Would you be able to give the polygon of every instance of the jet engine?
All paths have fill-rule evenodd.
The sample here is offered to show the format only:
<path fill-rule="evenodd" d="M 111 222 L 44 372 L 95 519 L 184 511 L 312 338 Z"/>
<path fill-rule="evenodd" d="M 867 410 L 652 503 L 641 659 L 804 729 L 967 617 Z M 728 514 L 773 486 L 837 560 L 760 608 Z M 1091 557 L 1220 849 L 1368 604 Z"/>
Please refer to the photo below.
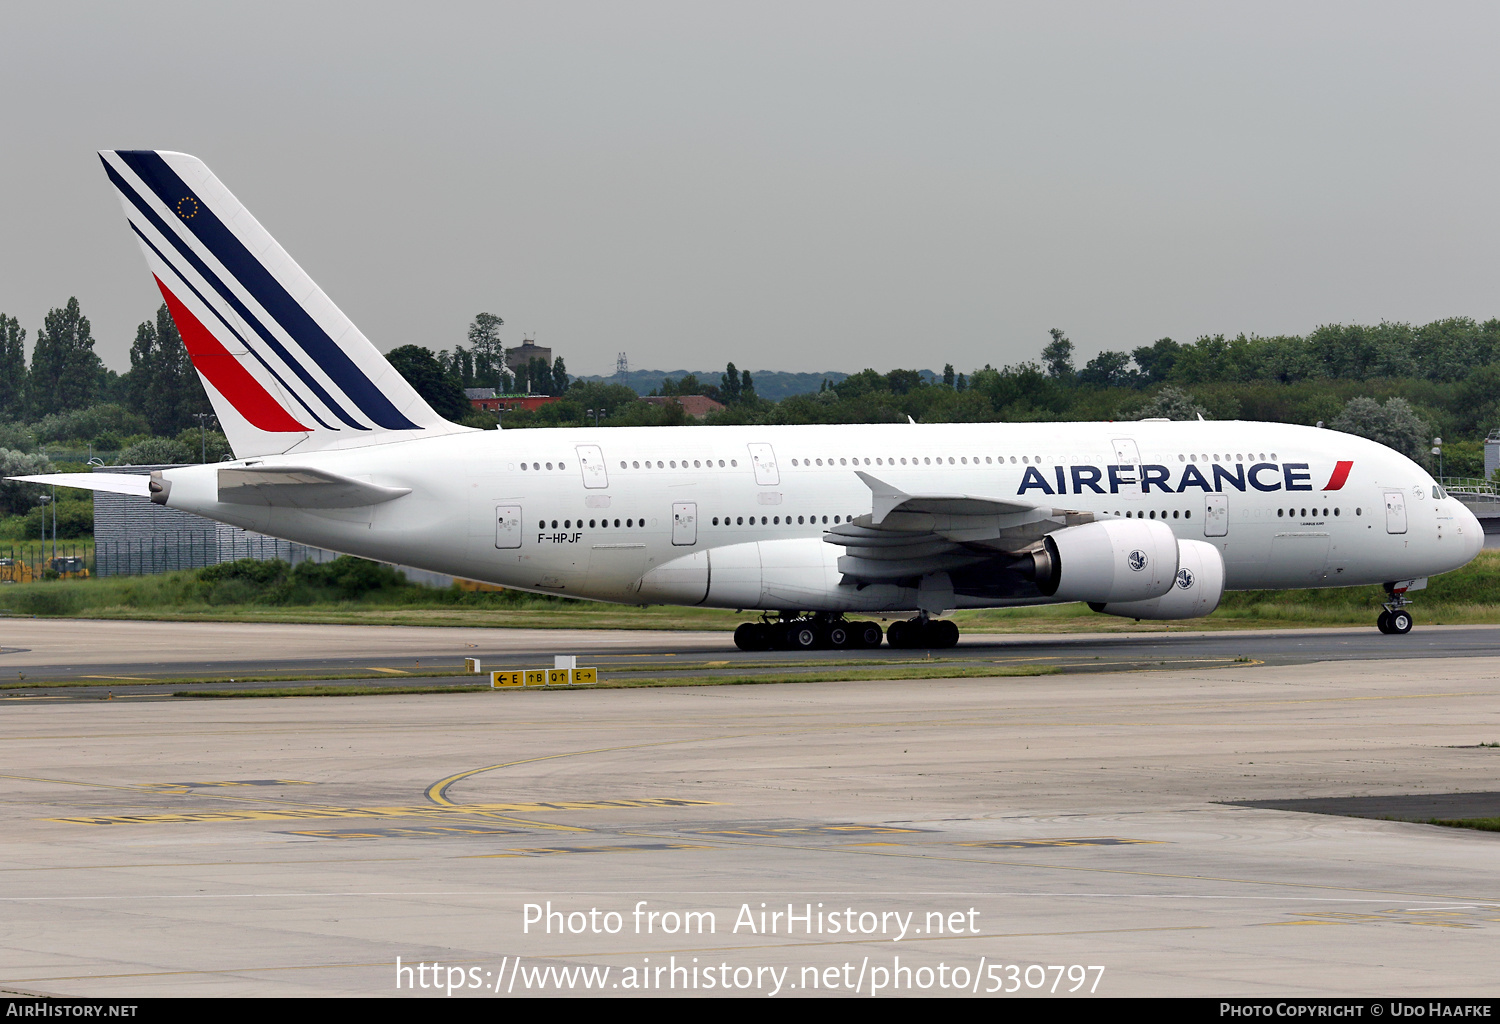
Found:
<path fill-rule="evenodd" d="M 918 599 L 915 588 L 885 583 L 860 587 L 846 582 L 838 567 L 839 549 L 813 537 L 734 544 L 686 554 L 650 569 L 636 585 L 636 597 L 642 601 L 726 608 L 790 609 L 833 612 L 916 608 Z"/>
<path fill-rule="evenodd" d="M 1091 602 L 1090 607 L 1096 612 L 1139 619 L 1179 619 L 1206 616 L 1216 608 L 1224 592 L 1225 570 L 1222 555 L 1216 547 L 1203 541 L 1183 540 L 1178 542 L 1178 568 L 1172 588 L 1164 595 L 1146 600 L 1104 603 Z"/>
<path fill-rule="evenodd" d="M 1144 601 L 1162 597 L 1172 589 L 1178 569 L 1178 543 L 1170 528 L 1163 522 L 1134 519 L 1109 519 L 1054 531 L 1045 536 L 1042 549 L 1032 554 L 1032 575 L 1043 595 L 1062 601 L 1081 601 L 1103 604 Z"/>

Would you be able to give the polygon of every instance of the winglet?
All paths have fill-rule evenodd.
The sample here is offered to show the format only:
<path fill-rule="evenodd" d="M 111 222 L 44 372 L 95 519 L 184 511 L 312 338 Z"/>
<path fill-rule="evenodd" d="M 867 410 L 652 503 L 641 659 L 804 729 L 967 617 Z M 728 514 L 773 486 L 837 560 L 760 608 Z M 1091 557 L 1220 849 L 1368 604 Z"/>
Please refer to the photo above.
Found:
<path fill-rule="evenodd" d="M 908 500 L 911 496 L 874 476 L 862 471 L 856 471 L 857 476 L 872 490 L 872 525 L 879 526 L 892 511 Z"/>
<path fill-rule="evenodd" d="M 1044 507 L 1022 499 L 992 497 L 960 493 L 939 493 L 909 494 L 865 472 L 856 470 L 856 474 L 872 491 L 872 526 L 879 526 L 897 509 L 907 512 L 941 516 L 992 516 L 1036 513 Z"/>

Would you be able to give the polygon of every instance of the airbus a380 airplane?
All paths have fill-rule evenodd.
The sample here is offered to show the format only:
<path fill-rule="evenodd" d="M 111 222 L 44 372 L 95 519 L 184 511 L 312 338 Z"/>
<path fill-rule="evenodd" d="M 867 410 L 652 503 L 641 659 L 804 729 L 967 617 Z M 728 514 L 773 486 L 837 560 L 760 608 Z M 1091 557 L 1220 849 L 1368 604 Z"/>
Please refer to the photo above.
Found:
<path fill-rule="evenodd" d="M 198 158 L 168 151 L 105 151 L 100 157 L 237 459 L 139 475 L 65 474 L 17 478 L 144 495 L 163 505 L 290 540 L 529 591 L 612 602 L 671 604 L 774 611 L 735 630 L 740 648 L 879 645 L 883 630 L 855 614 L 916 613 L 893 624 L 883 637 L 893 646 L 952 646 L 959 630 L 937 616 L 954 609 L 1083 601 L 1104 614 L 1153 619 L 1190 618 L 1211 613 L 1225 590 L 1384 584 L 1389 598 L 1378 624 L 1388 634 L 1410 631 L 1405 591 L 1475 558 L 1484 539 L 1476 518 L 1414 462 L 1372 441 L 1323 429 L 1249 422 L 1170 422 L 473 430 L 441 419 Z"/>

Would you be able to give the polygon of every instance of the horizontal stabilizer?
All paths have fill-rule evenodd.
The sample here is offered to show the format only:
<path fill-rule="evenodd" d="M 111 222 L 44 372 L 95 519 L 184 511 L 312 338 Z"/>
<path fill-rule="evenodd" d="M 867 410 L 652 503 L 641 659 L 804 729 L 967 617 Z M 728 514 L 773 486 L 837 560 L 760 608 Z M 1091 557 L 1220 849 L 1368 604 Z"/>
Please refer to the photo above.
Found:
<path fill-rule="evenodd" d="M 290 466 L 221 467 L 218 472 L 218 500 L 222 503 L 310 509 L 353 508 L 383 503 L 410 494 L 411 488 L 385 486 L 347 477 L 317 468 Z"/>
<path fill-rule="evenodd" d="M 65 473 L 12 477 L 6 479 L 26 482 L 136 495 L 149 497 L 151 477 L 140 474 L 91 473 Z"/>

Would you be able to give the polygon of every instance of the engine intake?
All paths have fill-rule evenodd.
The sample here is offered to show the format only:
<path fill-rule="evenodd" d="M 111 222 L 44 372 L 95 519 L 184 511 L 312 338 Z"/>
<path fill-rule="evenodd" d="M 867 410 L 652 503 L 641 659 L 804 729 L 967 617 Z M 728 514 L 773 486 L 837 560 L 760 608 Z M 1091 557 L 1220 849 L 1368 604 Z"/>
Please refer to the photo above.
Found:
<path fill-rule="evenodd" d="M 1164 595 L 1149 600 L 1108 603 L 1090 603 L 1093 610 L 1107 614 L 1140 619 L 1180 619 L 1206 616 L 1215 610 L 1224 593 L 1225 569 L 1222 555 L 1216 547 L 1203 541 L 1183 540 L 1179 542 L 1178 568 L 1172 588 Z"/>

